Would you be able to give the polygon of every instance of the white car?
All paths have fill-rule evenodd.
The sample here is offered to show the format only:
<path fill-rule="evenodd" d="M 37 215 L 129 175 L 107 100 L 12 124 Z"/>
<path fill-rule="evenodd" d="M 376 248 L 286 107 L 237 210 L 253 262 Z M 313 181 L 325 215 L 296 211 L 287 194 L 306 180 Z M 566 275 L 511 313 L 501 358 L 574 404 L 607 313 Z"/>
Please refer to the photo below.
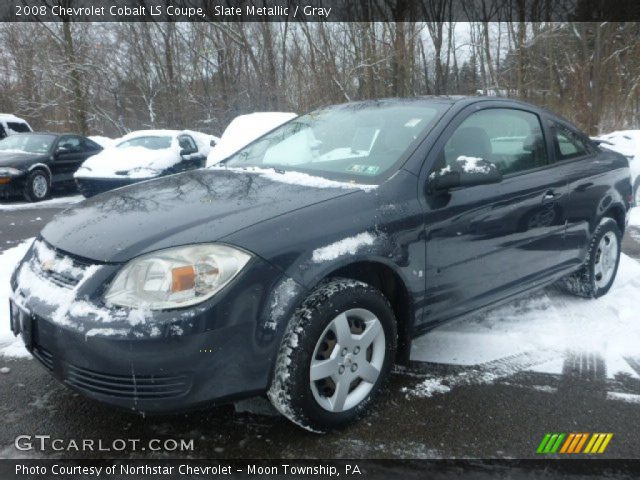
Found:
<path fill-rule="evenodd" d="M 211 166 L 216 164 L 235 153 L 250 143 L 274 129 L 298 116 L 297 114 L 289 112 L 256 112 L 251 114 L 241 115 L 236 117 L 228 125 L 215 148 L 211 149 L 206 162 L 207 166 Z"/>
<path fill-rule="evenodd" d="M 188 130 L 141 130 L 130 133 L 115 141 L 115 145 L 107 148 L 86 160 L 74 175 L 78 189 L 86 198 L 112 189 L 157 177 L 203 167 L 211 149 L 219 141 L 218 137 Z"/>
<path fill-rule="evenodd" d="M 605 134 L 594 138 L 602 148 L 606 148 L 617 152 L 627 157 L 629 161 L 635 204 L 640 206 L 640 130 L 622 130 Z"/>
<path fill-rule="evenodd" d="M 18 133 L 27 133 L 33 131 L 29 124 L 24 120 L 14 115 L 10 114 L 6 114 L 0 113 L 0 140 L 10 135 Z"/>

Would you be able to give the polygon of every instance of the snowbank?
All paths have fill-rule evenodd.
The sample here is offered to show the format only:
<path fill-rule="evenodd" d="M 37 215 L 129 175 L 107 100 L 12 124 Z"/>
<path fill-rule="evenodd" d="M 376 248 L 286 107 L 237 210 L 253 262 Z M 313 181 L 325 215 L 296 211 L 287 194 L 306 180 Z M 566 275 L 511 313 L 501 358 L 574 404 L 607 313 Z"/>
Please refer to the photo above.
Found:
<path fill-rule="evenodd" d="M 236 117 L 226 128 L 218 144 L 210 151 L 207 161 L 207 166 L 215 165 L 222 160 L 228 157 L 263 135 L 297 116 L 295 113 L 275 112 L 257 112 L 251 114 L 243 115 Z"/>
<path fill-rule="evenodd" d="M 155 177 L 163 171 L 178 163 L 182 160 L 180 154 L 181 149 L 177 137 L 183 134 L 191 135 L 198 147 L 198 155 L 207 156 L 211 149 L 211 142 L 218 141 L 217 137 L 189 130 L 141 130 L 126 135 L 114 141 L 114 145 L 87 159 L 74 175 L 77 178 L 129 178 L 142 179 Z M 171 139 L 169 148 L 161 149 L 149 149 L 141 146 L 119 147 L 123 142 L 142 137 L 167 137 Z"/>

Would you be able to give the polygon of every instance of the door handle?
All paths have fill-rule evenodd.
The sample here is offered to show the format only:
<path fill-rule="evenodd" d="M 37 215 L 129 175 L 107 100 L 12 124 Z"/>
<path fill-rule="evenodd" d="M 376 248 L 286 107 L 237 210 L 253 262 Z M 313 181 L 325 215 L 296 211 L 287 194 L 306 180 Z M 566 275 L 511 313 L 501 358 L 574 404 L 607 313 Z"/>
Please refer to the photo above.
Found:
<path fill-rule="evenodd" d="M 553 200 L 560 196 L 561 195 L 557 194 L 552 190 L 549 190 L 545 192 L 542 199 L 543 201 L 544 202 Z"/>

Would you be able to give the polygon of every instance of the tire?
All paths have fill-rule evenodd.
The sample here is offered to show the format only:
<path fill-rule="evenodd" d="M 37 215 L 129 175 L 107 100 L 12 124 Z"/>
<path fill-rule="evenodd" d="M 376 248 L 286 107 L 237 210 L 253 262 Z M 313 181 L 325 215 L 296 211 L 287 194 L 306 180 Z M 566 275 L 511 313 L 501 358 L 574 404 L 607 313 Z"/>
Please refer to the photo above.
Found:
<path fill-rule="evenodd" d="M 605 217 L 596 228 L 590 243 L 586 261 L 578 271 L 560 281 L 561 288 L 569 293 L 586 298 L 597 298 L 606 294 L 610 289 L 615 279 L 618 270 L 621 248 L 621 233 L 615 220 Z"/>
<path fill-rule="evenodd" d="M 24 188 L 24 197 L 31 202 L 36 202 L 44 200 L 50 195 L 50 180 L 48 174 L 42 170 L 34 170 L 28 174 Z"/>
<path fill-rule="evenodd" d="M 365 414 L 389 376 L 397 348 L 397 333 L 395 316 L 388 300 L 379 290 L 367 284 L 349 279 L 335 278 L 320 285 L 312 292 L 294 314 L 285 331 L 276 362 L 273 379 L 267 396 L 277 410 L 294 423 L 308 430 L 321 433 L 348 425 Z M 312 367 L 316 378 L 312 381 Z M 358 375 L 366 376 L 367 381 Z"/>

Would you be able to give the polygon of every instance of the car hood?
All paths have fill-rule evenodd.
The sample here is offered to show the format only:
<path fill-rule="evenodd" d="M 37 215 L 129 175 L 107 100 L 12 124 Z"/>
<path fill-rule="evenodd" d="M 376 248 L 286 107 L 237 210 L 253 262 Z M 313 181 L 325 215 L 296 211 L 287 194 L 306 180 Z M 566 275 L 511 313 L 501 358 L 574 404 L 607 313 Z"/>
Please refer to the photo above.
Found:
<path fill-rule="evenodd" d="M 56 216 L 42 231 L 43 238 L 58 249 L 89 259 L 102 262 L 123 262 L 144 253 L 179 245 L 217 241 L 248 226 L 324 201 L 356 191 L 358 187 L 334 182 L 318 182 L 319 187 L 288 183 L 272 179 L 273 175 L 220 169 L 210 170 L 202 169 L 143 182 L 111 191 L 82 202 Z"/>
<path fill-rule="evenodd" d="M 48 159 L 48 155 L 35 154 L 31 153 L 5 152 L 0 151 L 0 167 L 9 167 L 22 168 L 38 162 L 43 162 Z"/>

